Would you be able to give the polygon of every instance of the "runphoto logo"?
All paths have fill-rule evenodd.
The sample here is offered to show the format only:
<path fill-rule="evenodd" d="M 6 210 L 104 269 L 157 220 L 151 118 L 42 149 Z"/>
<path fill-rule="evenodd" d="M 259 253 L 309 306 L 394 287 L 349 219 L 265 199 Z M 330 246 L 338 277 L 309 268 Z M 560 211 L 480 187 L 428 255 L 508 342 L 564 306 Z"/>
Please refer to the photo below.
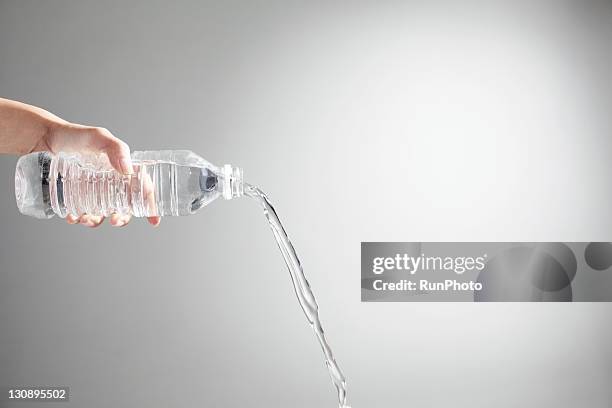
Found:
<path fill-rule="evenodd" d="M 403 270 L 409 272 L 412 276 L 419 271 L 433 271 L 440 270 L 449 271 L 451 270 L 460 275 L 467 271 L 471 271 L 476 270 L 480 271 L 484 269 L 487 253 L 479 257 L 450 257 L 426 256 L 423 254 L 417 257 L 411 256 L 407 254 L 397 254 L 393 257 L 379 257 L 373 258 L 372 269 L 373 273 L 379 275 L 386 271 L 397 270 Z"/>

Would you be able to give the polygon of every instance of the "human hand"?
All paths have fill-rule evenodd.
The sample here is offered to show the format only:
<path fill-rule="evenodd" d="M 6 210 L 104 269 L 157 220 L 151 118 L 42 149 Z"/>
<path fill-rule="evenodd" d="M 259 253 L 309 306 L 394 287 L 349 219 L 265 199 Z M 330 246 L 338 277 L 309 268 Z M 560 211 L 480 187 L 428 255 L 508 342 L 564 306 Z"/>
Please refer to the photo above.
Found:
<path fill-rule="evenodd" d="M 61 152 L 84 152 L 98 154 L 102 153 L 106 155 L 112 167 L 121 174 L 132 175 L 135 170 L 131 160 L 129 146 L 115 136 L 105 128 L 85 126 L 71 123 L 62 123 L 51 126 L 47 135 L 43 138 L 41 150 L 46 150 L 54 153 Z M 70 224 L 79 224 L 94 228 L 100 225 L 104 221 L 104 217 L 85 214 L 78 217 L 68 215 L 65 220 Z M 110 219 L 111 225 L 118 227 L 128 225 L 132 215 L 111 214 Z M 146 192 L 147 202 L 150 206 L 155 205 L 153 185 L 151 181 L 147 182 L 148 175 L 144 175 L 143 186 Z M 151 225 L 156 226 L 160 225 L 160 216 L 146 218 Z"/>
<path fill-rule="evenodd" d="M 20 154 L 21 155 L 37 151 L 90 153 L 97 154 L 104 153 L 107 157 L 112 167 L 121 174 L 128 175 L 134 172 L 128 145 L 116 137 L 105 128 L 80 125 L 68 122 L 40 108 L 14 101 L 0 98 L 0 153 Z M 71 224 L 79 224 L 90 227 L 97 227 L 103 222 L 104 217 L 85 214 L 79 217 L 67 216 L 66 221 Z M 154 209 L 155 203 L 153 184 L 147 175 L 142 181 L 148 207 Z M 126 215 L 112 214 L 110 218 L 111 225 L 119 227 L 127 225 L 132 216 Z M 160 224 L 160 217 L 148 217 L 148 222 L 155 227 Z"/>

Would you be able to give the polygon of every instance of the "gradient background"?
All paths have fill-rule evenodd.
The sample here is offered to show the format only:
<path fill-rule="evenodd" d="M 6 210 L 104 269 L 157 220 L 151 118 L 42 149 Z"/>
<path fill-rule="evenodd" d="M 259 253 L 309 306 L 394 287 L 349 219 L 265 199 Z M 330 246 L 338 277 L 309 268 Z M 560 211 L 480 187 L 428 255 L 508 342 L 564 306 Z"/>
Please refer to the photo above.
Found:
<path fill-rule="evenodd" d="M 354 407 L 609 407 L 612 403 L 612 304 L 360 304 L 360 241 L 612 241 L 612 3 L 601 1 L 414 2 L 386 1 L 334 2 L 194 2 L 0 1 L 0 6 L 0 95 L 36 104 L 74 122 L 105 126 L 136 149 L 189 148 L 214 163 L 242 165 L 247 180 L 260 186 L 272 197 L 302 259 L 319 302 L 326 331 L 349 382 L 349 400 Z M 294 297 L 285 267 L 259 208 L 248 200 L 217 202 L 193 217 L 165 219 L 157 231 L 137 220 L 125 229 L 71 227 L 57 219 L 45 222 L 18 215 L 13 196 L 14 157 L 0 157 L 0 385 L 70 385 L 72 407 L 334 407 L 336 399 L 317 344 Z"/>

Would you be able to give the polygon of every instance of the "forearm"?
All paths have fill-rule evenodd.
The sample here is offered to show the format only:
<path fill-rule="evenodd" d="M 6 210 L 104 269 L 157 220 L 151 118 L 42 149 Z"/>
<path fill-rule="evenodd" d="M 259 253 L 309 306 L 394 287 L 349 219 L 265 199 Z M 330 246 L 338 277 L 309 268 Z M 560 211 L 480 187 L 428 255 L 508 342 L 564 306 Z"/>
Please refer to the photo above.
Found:
<path fill-rule="evenodd" d="M 0 98 L 0 153 L 13 154 L 25 154 L 33 151 L 42 150 L 46 150 L 46 137 L 50 132 L 54 125 L 61 124 L 67 122 L 60 118 L 42 109 L 22 103 L 10 100 Z"/>

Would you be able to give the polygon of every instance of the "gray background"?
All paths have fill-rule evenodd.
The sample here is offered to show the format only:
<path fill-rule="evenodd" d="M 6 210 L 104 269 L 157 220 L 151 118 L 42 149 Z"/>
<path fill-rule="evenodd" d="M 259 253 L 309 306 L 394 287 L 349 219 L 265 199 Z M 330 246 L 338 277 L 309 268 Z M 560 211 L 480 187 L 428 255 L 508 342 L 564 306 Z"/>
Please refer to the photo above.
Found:
<path fill-rule="evenodd" d="M 360 241 L 612 241 L 612 80 L 612 4 L 603 1 L 413 2 L 199 2 L 0 1 L 0 95 L 39 105 L 71 121 L 105 126 L 136 149 L 190 148 L 212 162 L 242 165 L 248 180 L 259 185 L 273 198 L 302 259 L 321 306 L 323 323 L 349 381 L 349 399 L 354 407 L 609 407 L 612 400 L 612 304 L 360 304 Z M 19 216 L 13 198 L 14 157 L 0 157 L 0 385 L 69 385 L 72 407 L 314 407 L 333 407 L 336 400 L 317 345 L 292 293 L 288 275 L 260 210 L 248 199 L 215 203 L 194 217 L 165 219 L 157 231 L 138 221 L 119 231 L 106 226 L 93 230 Z"/>

